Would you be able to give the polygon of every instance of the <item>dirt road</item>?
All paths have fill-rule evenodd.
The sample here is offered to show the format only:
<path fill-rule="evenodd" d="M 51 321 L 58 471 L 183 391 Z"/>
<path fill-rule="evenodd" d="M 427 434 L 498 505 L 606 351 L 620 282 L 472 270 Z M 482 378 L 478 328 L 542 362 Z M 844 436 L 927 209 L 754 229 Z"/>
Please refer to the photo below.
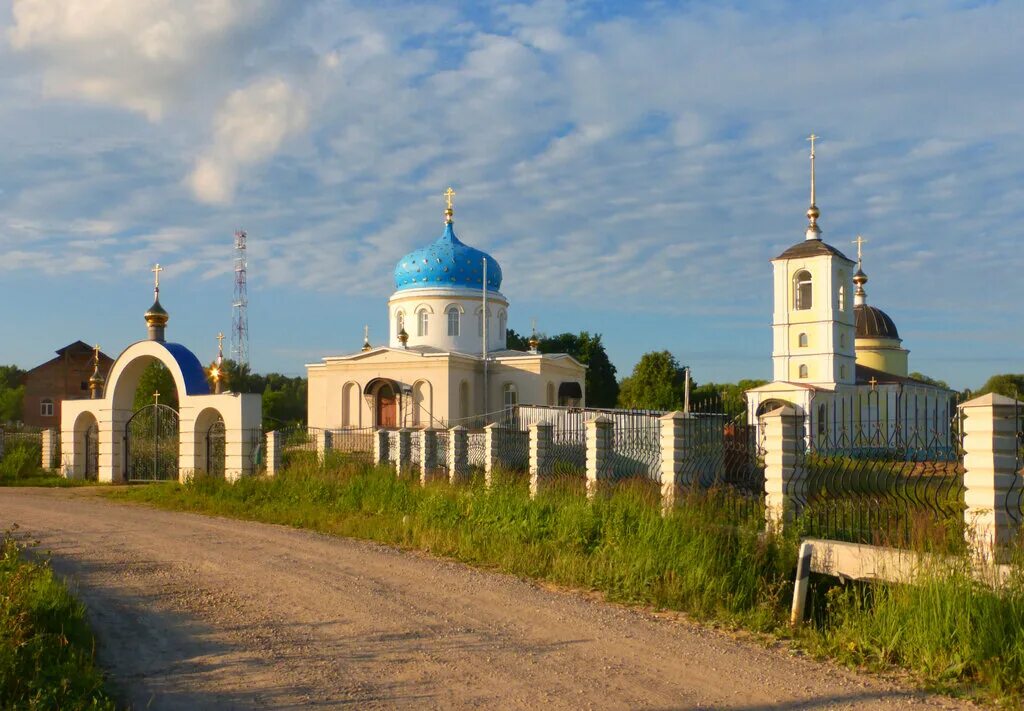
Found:
<path fill-rule="evenodd" d="M 967 704 L 921 694 L 696 626 L 590 600 L 580 595 L 548 591 L 517 579 L 372 544 L 279 527 L 109 503 L 86 491 L 0 489 L 0 527 L 16 522 L 51 553 L 55 569 L 70 580 L 88 609 L 100 642 L 99 656 L 127 700 L 137 709 L 337 707 L 686 709 L 971 708 Z"/>

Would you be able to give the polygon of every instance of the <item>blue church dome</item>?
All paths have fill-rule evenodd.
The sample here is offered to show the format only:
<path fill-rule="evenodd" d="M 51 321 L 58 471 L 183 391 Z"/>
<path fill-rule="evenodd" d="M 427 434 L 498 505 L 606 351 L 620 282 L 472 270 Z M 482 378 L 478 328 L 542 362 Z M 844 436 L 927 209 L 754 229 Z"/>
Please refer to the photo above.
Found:
<path fill-rule="evenodd" d="M 495 291 L 500 289 L 502 278 L 501 268 L 497 261 L 487 253 L 464 244 L 455 235 L 452 223 L 448 222 L 441 237 L 431 244 L 407 254 L 397 264 L 394 271 L 394 278 L 396 290 L 432 287 L 443 287 L 480 289 L 483 284 L 483 259 L 487 258 L 487 274 L 488 290 Z"/>

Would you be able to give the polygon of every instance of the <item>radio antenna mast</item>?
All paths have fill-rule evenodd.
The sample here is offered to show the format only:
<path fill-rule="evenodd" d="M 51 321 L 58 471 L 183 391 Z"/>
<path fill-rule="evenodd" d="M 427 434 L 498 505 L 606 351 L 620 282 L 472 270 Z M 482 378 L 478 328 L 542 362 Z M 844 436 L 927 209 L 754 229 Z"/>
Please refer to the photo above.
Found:
<path fill-rule="evenodd" d="M 249 334 L 247 316 L 247 234 L 243 229 L 235 232 L 234 289 L 232 326 L 231 337 L 231 356 L 239 366 L 248 365 L 249 361 Z"/>

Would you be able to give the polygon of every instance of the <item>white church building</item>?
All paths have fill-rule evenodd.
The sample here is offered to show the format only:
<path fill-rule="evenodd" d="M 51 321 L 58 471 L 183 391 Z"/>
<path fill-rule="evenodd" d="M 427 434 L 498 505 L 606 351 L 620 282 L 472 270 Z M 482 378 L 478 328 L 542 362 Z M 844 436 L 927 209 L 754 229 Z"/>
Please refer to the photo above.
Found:
<path fill-rule="evenodd" d="M 769 384 L 746 391 L 748 422 L 757 423 L 757 416 L 782 405 L 790 405 L 805 418 L 808 441 L 813 444 L 849 447 L 941 446 L 948 441 L 954 406 L 952 391 L 908 376 L 908 356 L 893 320 L 881 309 L 868 305 L 864 286 L 868 280 L 862 268 L 862 238 L 857 237 L 858 258 L 855 262 L 821 238 L 815 195 L 814 172 L 814 135 L 811 139 L 811 197 L 805 239 L 790 247 L 773 260 L 773 380 Z"/>
<path fill-rule="evenodd" d="M 583 406 L 585 401 L 585 366 L 568 354 L 538 353 L 535 335 L 527 352 L 507 349 L 506 332 L 510 302 L 501 292 L 502 270 L 493 257 L 460 241 L 454 232 L 452 198 L 454 191 L 448 188 L 444 231 L 437 240 L 402 257 L 394 268 L 394 292 L 388 301 L 388 343 L 373 346 L 366 336 L 361 352 L 325 357 L 320 363 L 308 364 L 308 427 L 328 429 L 349 428 L 443 427 L 473 423 L 483 416 L 521 403 Z"/>

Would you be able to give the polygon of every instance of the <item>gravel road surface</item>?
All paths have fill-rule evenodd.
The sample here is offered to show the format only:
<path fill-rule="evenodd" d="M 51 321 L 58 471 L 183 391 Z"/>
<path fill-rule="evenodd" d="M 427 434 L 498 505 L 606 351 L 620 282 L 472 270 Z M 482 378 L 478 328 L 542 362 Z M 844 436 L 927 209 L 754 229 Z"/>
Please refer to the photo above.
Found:
<path fill-rule="evenodd" d="M 0 489 L 0 527 L 18 523 L 21 533 L 36 540 L 86 605 L 99 640 L 99 656 L 122 696 L 136 709 L 347 707 L 357 708 L 780 709 L 974 708 L 963 702 L 921 694 L 896 683 L 860 675 L 687 622 L 599 602 L 584 595 L 547 590 L 515 578 L 373 544 L 263 524 L 163 511 L 105 501 L 90 490 Z"/>

